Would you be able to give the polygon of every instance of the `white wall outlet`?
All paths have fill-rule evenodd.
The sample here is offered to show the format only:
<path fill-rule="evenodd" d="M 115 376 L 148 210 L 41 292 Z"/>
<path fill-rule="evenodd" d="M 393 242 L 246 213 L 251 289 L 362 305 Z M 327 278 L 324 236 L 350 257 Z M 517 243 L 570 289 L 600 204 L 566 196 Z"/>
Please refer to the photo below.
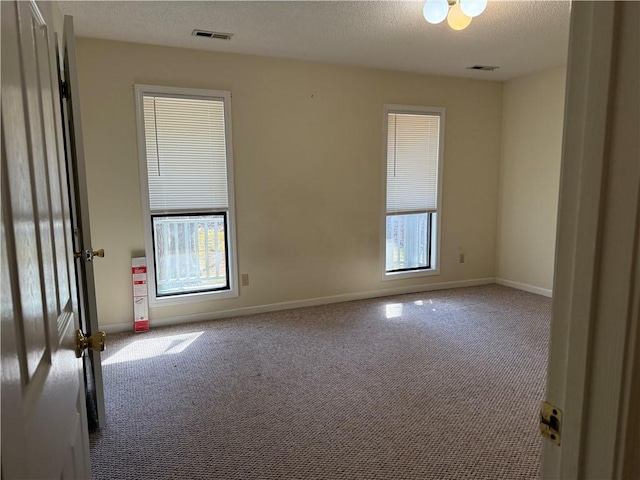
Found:
<path fill-rule="evenodd" d="M 244 286 L 248 286 L 249 284 L 249 275 L 248 273 L 245 273 L 241 274 L 241 285 Z"/>

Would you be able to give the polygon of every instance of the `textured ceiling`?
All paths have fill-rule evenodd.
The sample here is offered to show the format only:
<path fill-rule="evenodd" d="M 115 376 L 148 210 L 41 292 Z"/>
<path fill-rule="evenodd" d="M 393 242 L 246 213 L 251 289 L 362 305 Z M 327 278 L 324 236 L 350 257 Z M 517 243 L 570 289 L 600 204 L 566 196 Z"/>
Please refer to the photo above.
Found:
<path fill-rule="evenodd" d="M 60 3 L 63 13 L 74 16 L 76 34 L 80 36 L 197 49 L 310 60 L 430 74 L 497 80 L 504 80 L 567 64 L 570 1 L 500 1 L 490 0 L 487 9 L 464 31 L 454 31 L 445 23 L 431 26 L 422 18 L 422 1 L 288 1 L 238 2 L 130 1 L 69 1 Z M 191 33 L 194 28 L 235 34 L 230 41 L 192 37 Z M 493 72 L 469 71 L 464 68 L 475 64 L 496 65 L 501 68 Z"/>

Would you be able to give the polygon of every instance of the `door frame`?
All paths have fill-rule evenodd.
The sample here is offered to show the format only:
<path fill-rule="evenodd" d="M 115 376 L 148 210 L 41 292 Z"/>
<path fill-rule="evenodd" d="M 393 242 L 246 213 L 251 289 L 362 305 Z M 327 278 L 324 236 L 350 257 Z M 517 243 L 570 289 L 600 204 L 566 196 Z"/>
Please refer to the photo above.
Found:
<path fill-rule="evenodd" d="M 572 2 L 559 209 L 553 308 L 546 400 L 564 411 L 560 447 L 546 441 L 543 448 L 542 478 L 622 478 L 628 471 L 624 465 L 633 453 L 630 403 L 640 368 L 634 361 L 639 355 L 640 249 L 640 208 L 638 150 L 638 106 L 638 24 L 640 4 L 633 2 Z"/>
<path fill-rule="evenodd" d="M 62 119 L 62 126 L 64 132 L 70 206 L 73 235 L 74 251 L 80 253 L 80 257 L 75 259 L 80 327 L 87 337 L 99 331 L 93 259 L 87 259 L 85 252 L 93 252 L 87 187 L 83 129 L 81 114 L 74 25 L 72 16 L 64 15 L 61 55 L 62 53 L 59 75 L 65 87 L 60 99 Z M 83 359 L 86 380 L 87 406 L 91 431 L 105 426 L 106 418 L 101 360 L 101 352 L 90 350 L 84 354 Z"/>

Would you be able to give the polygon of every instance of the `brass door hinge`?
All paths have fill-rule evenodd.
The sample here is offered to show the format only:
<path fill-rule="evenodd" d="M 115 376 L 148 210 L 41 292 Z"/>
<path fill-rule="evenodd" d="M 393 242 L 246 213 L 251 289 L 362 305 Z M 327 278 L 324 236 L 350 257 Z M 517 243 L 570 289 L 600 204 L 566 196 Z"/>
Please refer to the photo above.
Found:
<path fill-rule="evenodd" d="M 558 408 L 546 401 L 542 403 L 540 413 L 540 430 L 542 435 L 557 445 L 560 445 L 561 441 L 562 411 Z"/>

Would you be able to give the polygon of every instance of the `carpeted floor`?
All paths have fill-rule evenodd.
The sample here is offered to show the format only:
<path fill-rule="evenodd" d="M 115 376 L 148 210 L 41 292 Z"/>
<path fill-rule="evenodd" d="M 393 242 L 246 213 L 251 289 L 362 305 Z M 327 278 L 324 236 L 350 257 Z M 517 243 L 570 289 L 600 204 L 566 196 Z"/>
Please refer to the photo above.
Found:
<path fill-rule="evenodd" d="M 541 445 L 537 420 L 539 405 L 544 395 L 551 299 L 495 285 L 421 293 L 285 311 L 153 330 L 143 334 L 110 335 L 103 362 L 108 426 L 91 437 L 93 472 L 96 479 L 526 479 L 538 477 Z"/>

